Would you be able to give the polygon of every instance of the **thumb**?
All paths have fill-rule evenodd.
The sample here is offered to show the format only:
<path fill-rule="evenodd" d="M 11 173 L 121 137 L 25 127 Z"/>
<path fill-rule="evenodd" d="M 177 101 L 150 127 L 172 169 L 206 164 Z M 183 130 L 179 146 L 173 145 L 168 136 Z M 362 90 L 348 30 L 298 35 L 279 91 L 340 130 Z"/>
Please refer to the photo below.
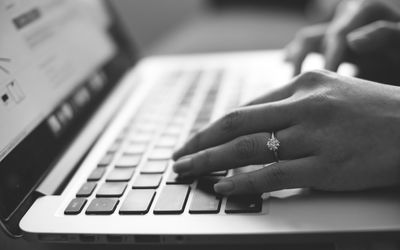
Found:
<path fill-rule="evenodd" d="M 348 34 L 346 38 L 349 47 L 356 52 L 360 53 L 373 52 L 378 50 L 382 50 L 391 49 L 396 47 L 400 47 L 400 24 L 392 22 L 384 21 L 378 21 L 362 27 Z"/>

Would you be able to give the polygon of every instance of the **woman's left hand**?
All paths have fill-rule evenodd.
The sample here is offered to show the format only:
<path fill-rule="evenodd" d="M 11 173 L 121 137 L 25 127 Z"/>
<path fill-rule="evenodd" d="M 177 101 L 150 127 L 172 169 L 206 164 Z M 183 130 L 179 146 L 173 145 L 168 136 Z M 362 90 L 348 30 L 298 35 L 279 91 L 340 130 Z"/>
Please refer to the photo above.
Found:
<path fill-rule="evenodd" d="M 258 170 L 225 178 L 214 186 L 216 192 L 226 195 L 244 193 L 260 193 L 289 188 L 299 188 L 308 187 L 323 190 L 359 190 L 400 184 L 400 88 L 348 77 L 344 77 L 327 71 L 315 71 L 302 74 L 287 85 L 254 101 L 248 106 L 243 107 L 223 117 L 194 136 L 174 154 L 174 171 L 183 176 L 197 176 L 215 171 L 257 164 L 274 163 Z M 278 150 L 280 161 L 275 163 L 273 153 L 267 147 L 267 141 L 271 136 L 270 132 L 274 132 L 281 145 Z"/>

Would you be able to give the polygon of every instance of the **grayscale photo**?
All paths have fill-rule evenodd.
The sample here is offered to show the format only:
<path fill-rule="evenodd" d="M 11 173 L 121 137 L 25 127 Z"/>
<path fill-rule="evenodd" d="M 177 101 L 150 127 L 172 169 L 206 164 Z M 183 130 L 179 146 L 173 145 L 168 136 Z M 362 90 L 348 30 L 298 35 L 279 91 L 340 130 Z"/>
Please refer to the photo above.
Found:
<path fill-rule="evenodd" d="M 248 250 L 400 250 L 400 0 L 0 0 L 0 250 Z"/>

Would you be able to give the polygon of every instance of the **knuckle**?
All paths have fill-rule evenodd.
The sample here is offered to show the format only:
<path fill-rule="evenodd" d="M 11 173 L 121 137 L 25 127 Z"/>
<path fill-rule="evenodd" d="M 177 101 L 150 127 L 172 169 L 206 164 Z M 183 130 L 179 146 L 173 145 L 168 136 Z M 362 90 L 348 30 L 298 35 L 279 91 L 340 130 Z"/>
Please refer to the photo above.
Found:
<path fill-rule="evenodd" d="M 237 110 L 235 110 L 226 115 L 222 118 L 222 122 L 221 129 L 226 132 L 230 132 L 235 130 L 241 125 L 243 118 L 243 111 Z"/>
<path fill-rule="evenodd" d="M 234 144 L 235 153 L 239 159 L 248 159 L 253 157 L 257 155 L 258 144 L 256 140 L 253 138 L 249 136 L 244 136 L 244 137 L 237 139 Z"/>
<path fill-rule="evenodd" d="M 330 71 L 324 70 L 313 70 L 300 74 L 302 75 L 298 76 L 295 82 L 296 86 L 304 87 L 305 86 L 309 86 L 311 87 L 319 85 L 326 82 L 331 75 Z"/>

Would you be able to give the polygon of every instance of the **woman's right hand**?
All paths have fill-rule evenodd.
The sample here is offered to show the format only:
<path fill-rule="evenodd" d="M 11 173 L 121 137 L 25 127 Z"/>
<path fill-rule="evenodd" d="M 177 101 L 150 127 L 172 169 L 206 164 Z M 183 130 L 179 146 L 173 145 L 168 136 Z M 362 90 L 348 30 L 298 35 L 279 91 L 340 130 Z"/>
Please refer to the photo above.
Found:
<path fill-rule="evenodd" d="M 354 63 L 359 67 L 362 75 L 363 69 L 371 75 L 377 75 L 379 69 L 381 75 L 393 74 L 400 75 L 398 71 L 400 48 L 400 4 L 388 1 L 368 0 L 350 0 L 341 2 L 337 8 L 333 20 L 328 23 L 311 26 L 299 31 L 295 38 L 287 47 L 286 59 L 294 65 L 296 75 L 300 73 L 303 61 L 310 52 L 321 52 L 324 56 L 326 70 L 336 71 L 342 62 L 347 61 Z M 371 79 L 367 76 L 364 77 L 373 80 L 383 80 L 381 79 Z"/>

